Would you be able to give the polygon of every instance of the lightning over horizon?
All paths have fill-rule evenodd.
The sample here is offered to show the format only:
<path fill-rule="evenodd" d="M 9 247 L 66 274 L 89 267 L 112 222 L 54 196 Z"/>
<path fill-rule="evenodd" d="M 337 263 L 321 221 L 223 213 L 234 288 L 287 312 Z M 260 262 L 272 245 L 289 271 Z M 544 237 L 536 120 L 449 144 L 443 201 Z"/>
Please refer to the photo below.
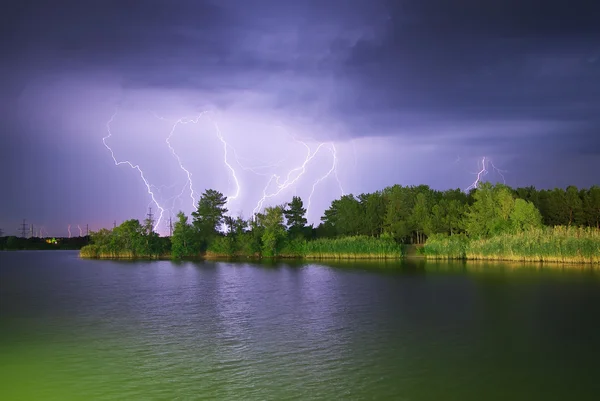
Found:
<path fill-rule="evenodd" d="M 226 140 L 213 112 L 204 110 L 192 118 L 180 118 L 176 120 L 170 120 L 151 111 L 154 118 L 171 123 L 170 128 L 165 138 L 168 151 L 177 164 L 183 174 L 185 181 L 181 191 L 166 199 L 162 195 L 162 189 L 173 189 L 178 184 L 166 185 L 156 185 L 151 183 L 140 164 L 135 164 L 127 159 L 121 161 L 117 159 L 113 150 L 108 144 L 108 139 L 112 136 L 111 125 L 116 118 L 117 112 L 113 114 L 106 124 L 107 134 L 102 140 L 104 145 L 109 151 L 116 166 L 124 164 L 138 171 L 141 178 L 151 199 L 150 204 L 155 204 L 158 208 L 160 214 L 153 229 L 159 230 L 166 209 L 173 215 L 176 202 L 186 196 L 190 198 L 192 210 L 196 209 L 199 197 L 191 168 L 186 165 L 176 149 L 172 141 L 177 134 L 178 127 L 189 124 L 198 124 L 204 117 L 210 122 L 216 137 L 222 145 L 222 162 L 229 174 L 234 186 L 233 193 L 226 195 L 228 205 L 240 197 L 243 186 L 238 173 L 228 158 L 232 156 L 236 163 L 242 170 L 257 176 L 269 177 L 256 204 L 252 210 L 253 215 L 260 212 L 269 200 L 275 198 L 291 188 L 296 194 L 296 185 L 306 173 L 309 164 L 324 150 L 331 154 L 331 166 L 308 184 L 310 191 L 307 202 L 307 214 L 318 185 L 330 176 L 335 178 L 341 194 L 345 193 L 337 173 L 338 161 L 337 149 L 334 142 L 319 142 L 314 149 L 304 140 L 300 140 L 286 131 L 286 135 L 291 137 L 294 143 L 306 150 L 301 163 L 288 169 L 284 174 L 262 170 L 281 168 L 287 158 L 283 158 L 274 163 L 258 159 L 253 160 L 259 165 L 246 165 L 242 160 L 249 161 L 239 155 L 236 147 Z M 286 145 L 279 154 L 297 153 L 292 145 Z M 262 145 L 258 142 L 256 146 Z"/>
<path fill-rule="evenodd" d="M 134 165 L 129 161 L 127 160 L 119 162 L 116 158 L 112 149 L 105 141 L 112 136 L 110 125 L 114 120 L 117 114 L 116 110 L 115 112 L 111 117 L 106 124 L 106 129 L 109 134 L 101 139 L 104 145 L 110 152 L 113 160 L 116 166 L 127 164 L 130 168 L 135 169 L 139 172 L 142 179 L 147 189 L 148 194 L 151 196 L 152 200 L 156 205 L 160 212 L 159 217 L 154 227 L 155 232 L 159 226 L 163 216 L 164 210 L 155 198 L 155 196 L 152 190 L 150 185 L 146 179 L 142 170 L 138 165 Z M 70 230 L 69 235 L 70 237 Z"/>
<path fill-rule="evenodd" d="M 486 163 L 491 166 L 494 171 L 500 175 L 504 184 L 506 184 L 505 176 L 502 174 L 507 171 L 498 169 L 490 159 L 483 156 L 481 162 L 481 168 L 478 172 L 474 173 L 476 177 L 475 181 L 469 186 L 464 191 L 467 192 L 478 187 L 481 182 L 482 177 L 488 175 L 489 171 L 487 167 L 486 168 Z M 478 169 L 479 167 L 479 160 L 478 162 Z"/>

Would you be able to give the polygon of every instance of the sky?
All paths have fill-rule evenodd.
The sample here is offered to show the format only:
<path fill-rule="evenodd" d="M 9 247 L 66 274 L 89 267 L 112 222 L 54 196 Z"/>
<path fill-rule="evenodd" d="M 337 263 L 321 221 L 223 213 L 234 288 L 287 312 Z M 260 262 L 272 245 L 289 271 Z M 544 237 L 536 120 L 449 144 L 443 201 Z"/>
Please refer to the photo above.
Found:
<path fill-rule="evenodd" d="M 590 0 L 555 1 L 509 0 L 486 2 L 471 0 L 163 0 L 45 1 L 21 0 L 3 10 L 0 27 L 0 228 L 7 234 L 15 234 L 23 218 L 46 236 L 79 235 L 79 228 L 95 230 L 132 218 L 143 219 L 151 206 L 159 233 L 165 233 L 167 220 L 181 210 L 189 215 L 203 190 L 213 187 L 227 196 L 229 213 L 249 217 L 263 206 L 282 204 L 299 195 L 309 207 L 308 222 L 317 224 L 324 210 L 343 194 L 372 192 L 390 185 L 428 185 L 435 189 L 468 188 L 485 161 L 488 181 L 543 188 L 600 185 L 600 3 Z"/>

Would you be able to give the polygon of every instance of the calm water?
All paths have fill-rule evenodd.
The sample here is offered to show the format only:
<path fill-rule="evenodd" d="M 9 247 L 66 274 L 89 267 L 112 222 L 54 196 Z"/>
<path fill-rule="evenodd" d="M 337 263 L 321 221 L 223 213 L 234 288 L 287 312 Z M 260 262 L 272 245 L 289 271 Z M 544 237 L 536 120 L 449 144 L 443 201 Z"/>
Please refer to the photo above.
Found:
<path fill-rule="evenodd" d="M 600 278 L 591 270 L 535 269 L 503 265 L 425 264 L 382 265 L 369 263 L 331 266 L 313 264 L 173 263 L 167 261 L 130 263 L 80 260 L 73 251 L 0 253 L 0 400 L 181 400 L 210 399 L 279 400 L 294 399 L 493 400 L 597 400 L 600 396 Z"/>

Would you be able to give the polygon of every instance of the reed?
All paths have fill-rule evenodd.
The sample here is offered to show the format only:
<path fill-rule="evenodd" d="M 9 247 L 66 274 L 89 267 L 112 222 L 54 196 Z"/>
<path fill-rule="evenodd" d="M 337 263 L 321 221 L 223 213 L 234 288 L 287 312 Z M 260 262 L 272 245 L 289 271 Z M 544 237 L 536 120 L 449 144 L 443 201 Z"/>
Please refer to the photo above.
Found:
<path fill-rule="evenodd" d="M 556 226 L 533 229 L 517 233 L 505 233 L 486 239 L 470 239 L 454 238 L 459 236 L 444 237 L 434 236 L 428 240 L 425 246 L 425 253 L 428 258 L 447 259 L 496 260 L 531 262 L 589 263 L 596 264 L 600 263 L 600 230 L 588 227 L 574 227 Z"/>
<path fill-rule="evenodd" d="M 304 257 L 308 259 L 395 259 L 403 257 L 402 247 L 391 238 L 383 237 L 378 238 L 366 236 L 348 236 L 350 237 L 332 238 L 333 239 L 324 238 L 306 242 Z"/>
<path fill-rule="evenodd" d="M 94 259 L 165 259 L 170 258 L 170 254 L 166 253 L 162 254 L 137 254 L 133 252 L 125 250 L 120 250 L 112 251 L 98 245 L 90 244 L 81 248 L 79 255 L 81 258 Z"/>

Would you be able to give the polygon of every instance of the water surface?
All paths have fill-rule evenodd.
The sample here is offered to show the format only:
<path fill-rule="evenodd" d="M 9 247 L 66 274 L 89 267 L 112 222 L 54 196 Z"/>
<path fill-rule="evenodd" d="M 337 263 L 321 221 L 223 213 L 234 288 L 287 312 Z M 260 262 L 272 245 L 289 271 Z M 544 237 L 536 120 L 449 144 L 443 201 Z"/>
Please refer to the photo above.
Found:
<path fill-rule="evenodd" d="M 597 400 L 600 393 L 598 362 L 600 355 L 600 280 L 592 269 L 491 264 L 437 263 L 421 262 L 328 264 L 276 263 L 262 264 L 207 262 L 125 262 L 80 260 L 75 252 L 64 251 L 0 252 L 0 400 L 93 400 L 298 399 L 497 400 Z"/>

